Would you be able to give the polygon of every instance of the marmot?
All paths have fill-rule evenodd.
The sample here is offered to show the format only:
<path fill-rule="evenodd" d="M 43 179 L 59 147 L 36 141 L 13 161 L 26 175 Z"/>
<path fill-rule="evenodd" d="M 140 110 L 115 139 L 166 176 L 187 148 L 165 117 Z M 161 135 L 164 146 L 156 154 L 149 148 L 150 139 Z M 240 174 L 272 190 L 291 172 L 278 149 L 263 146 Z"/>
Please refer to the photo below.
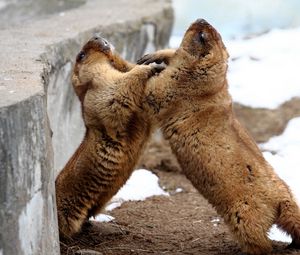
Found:
<path fill-rule="evenodd" d="M 72 84 L 81 103 L 83 117 L 86 128 L 86 133 L 81 144 L 56 179 L 56 194 L 59 228 L 61 236 L 70 237 L 81 229 L 82 224 L 90 217 L 98 214 L 105 204 L 120 188 L 130 176 L 142 150 L 152 131 L 152 126 L 141 106 L 146 81 L 158 71 L 157 65 L 147 66 L 136 66 L 121 59 L 112 49 L 109 43 L 103 38 L 96 36 L 86 43 L 78 55 L 72 76 Z"/>
<path fill-rule="evenodd" d="M 170 50 L 162 51 L 143 57 L 138 63 L 160 62 L 165 61 L 169 66 L 157 77 L 150 78 L 146 86 L 146 98 L 144 103 L 152 112 L 161 126 L 164 136 L 169 142 L 185 174 L 202 195 L 215 207 L 218 213 L 222 216 L 244 251 L 250 254 L 266 254 L 272 250 L 272 244 L 267 234 L 272 224 L 276 224 L 293 237 L 292 247 L 300 248 L 300 210 L 286 183 L 279 178 L 265 159 L 254 140 L 240 124 L 233 113 L 231 96 L 229 95 L 226 77 L 228 54 L 220 36 L 216 30 L 204 20 L 200 19 L 193 23 L 186 32 L 179 48 L 175 51 Z"/>

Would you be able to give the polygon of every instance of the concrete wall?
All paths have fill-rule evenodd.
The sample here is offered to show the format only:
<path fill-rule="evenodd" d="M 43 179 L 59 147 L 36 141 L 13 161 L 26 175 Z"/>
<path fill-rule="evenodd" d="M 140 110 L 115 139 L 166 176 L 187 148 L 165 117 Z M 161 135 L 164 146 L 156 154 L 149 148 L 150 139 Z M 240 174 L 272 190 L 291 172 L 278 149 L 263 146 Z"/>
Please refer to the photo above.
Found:
<path fill-rule="evenodd" d="M 0 68 L 0 230 L 0 255 L 37 254 L 59 254 L 59 248 L 55 202 L 54 181 L 55 176 L 79 143 L 84 131 L 81 119 L 79 104 L 70 85 L 70 71 L 76 54 L 84 42 L 88 40 L 94 32 L 100 32 L 115 44 L 116 48 L 127 59 L 134 60 L 146 51 L 157 49 L 166 46 L 170 33 L 173 19 L 173 14 L 170 1 L 166 0 L 149 1 L 145 0 L 117 0 L 113 1 L 105 0 L 100 1 L 90 0 L 80 7 L 32 20 L 22 25 L 1 27 L 0 34 L 1 57 Z M 50 133 L 50 126 L 53 132 L 52 140 Z"/>
<path fill-rule="evenodd" d="M 56 255 L 58 252 L 58 247 L 53 174 L 52 167 L 52 150 L 49 138 L 49 122 L 47 124 L 46 101 L 44 96 L 36 96 L 29 99 L 8 107 L 4 107 L 0 108 L 0 187 L 0 226 L 1 230 L 0 237 L 0 246 L 3 250 L 3 254 L 47 254 L 42 251 L 52 250 Z"/>

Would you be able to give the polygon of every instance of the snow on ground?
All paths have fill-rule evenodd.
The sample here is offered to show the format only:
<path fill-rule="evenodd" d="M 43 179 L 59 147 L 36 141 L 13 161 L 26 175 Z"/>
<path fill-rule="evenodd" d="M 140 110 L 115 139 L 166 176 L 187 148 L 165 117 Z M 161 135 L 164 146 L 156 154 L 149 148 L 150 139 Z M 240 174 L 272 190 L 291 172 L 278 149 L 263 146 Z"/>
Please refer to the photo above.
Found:
<path fill-rule="evenodd" d="M 108 211 L 112 210 L 119 206 L 125 201 L 140 201 L 144 200 L 149 197 L 157 195 L 170 195 L 160 187 L 158 182 L 159 180 L 157 176 L 151 172 L 147 170 L 143 169 L 139 169 L 134 171 L 129 179 L 126 183 L 118 192 L 112 199 L 110 204 L 106 208 L 107 212 Z"/>
<path fill-rule="evenodd" d="M 300 173 L 299 169 L 300 161 L 299 153 L 300 149 L 300 117 L 290 120 L 286 128 L 283 133 L 279 136 L 274 137 L 270 139 L 267 143 L 261 144 L 261 148 L 267 152 L 264 152 L 264 156 L 273 167 L 278 175 L 289 185 L 299 205 L 300 205 L 300 190 L 299 185 L 300 177 Z M 271 228 L 269 237 L 273 240 L 287 242 L 291 242 L 291 238 L 284 233 L 279 230 L 275 225 Z"/>
<path fill-rule="evenodd" d="M 158 182 L 159 180 L 157 176 L 151 172 L 147 170 L 143 169 L 138 169 L 133 172 L 131 176 L 126 183 L 111 200 L 106 208 L 107 211 L 110 211 L 120 206 L 123 202 L 128 201 L 142 201 L 152 196 L 159 195 L 164 195 L 168 196 L 169 194 L 160 187 Z M 100 214 L 95 217 L 90 219 L 93 220 L 103 222 L 108 222 L 115 219 L 112 216 L 104 214 Z"/>
<path fill-rule="evenodd" d="M 183 189 L 179 187 L 177 189 L 176 187 L 175 193 L 178 193 L 183 192 Z"/>
<path fill-rule="evenodd" d="M 299 185 L 300 177 L 300 159 L 299 155 L 300 149 L 300 117 L 290 120 L 286 128 L 283 133 L 279 136 L 274 137 L 270 139 L 267 143 L 261 144 L 261 148 L 268 151 L 264 152 L 264 156 L 273 167 L 279 176 L 281 178 L 288 183 L 298 202 L 300 205 L 300 189 Z"/>
<path fill-rule="evenodd" d="M 292 242 L 292 238 L 284 232 L 279 229 L 277 229 L 279 228 L 275 225 L 274 224 L 270 230 L 268 235 L 271 240 L 283 242 L 290 243 Z"/>
<path fill-rule="evenodd" d="M 230 55 L 228 75 L 229 89 L 234 101 L 255 108 L 266 108 L 273 109 L 295 96 L 300 96 L 300 81 L 299 77 L 300 57 L 300 28 L 282 30 L 275 29 L 265 34 L 249 39 L 224 41 Z M 182 37 L 173 36 L 170 41 L 170 47 L 177 48 L 180 44 Z"/>
<path fill-rule="evenodd" d="M 300 55 L 300 28 L 281 30 L 277 29 L 270 32 L 254 38 L 246 40 L 234 40 L 225 42 L 226 46 L 231 57 L 228 73 L 229 89 L 234 101 L 241 103 L 241 104 L 257 108 L 260 107 L 273 109 L 296 95 L 300 96 L 300 81 L 299 77 Z"/>
<path fill-rule="evenodd" d="M 104 222 L 109 222 L 115 219 L 114 217 L 106 214 L 98 214 L 95 218 L 91 217 L 91 220 L 95 221 Z"/>

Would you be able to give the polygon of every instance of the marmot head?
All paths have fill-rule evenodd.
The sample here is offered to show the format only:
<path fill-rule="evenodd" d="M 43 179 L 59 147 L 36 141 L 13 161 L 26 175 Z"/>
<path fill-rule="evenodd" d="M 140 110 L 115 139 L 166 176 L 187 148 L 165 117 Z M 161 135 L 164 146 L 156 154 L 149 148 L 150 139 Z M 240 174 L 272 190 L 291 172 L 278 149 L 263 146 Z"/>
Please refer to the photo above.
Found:
<path fill-rule="evenodd" d="M 229 56 L 220 36 L 218 32 L 208 22 L 203 19 L 199 19 L 190 25 L 184 36 L 181 44 L 174 56 L 174 62 L 183 67 L 181 72 L 187 72 L 180 76 L 180 84 L 188 84 L 188 88 L 185 85 L 183 93 L 190 95 L 194 95 L 198 96 L 214 94 L 222 89 L 226 83 L 227 61 Z M 185 89 L 189 88 L 189 90 Z"/>
<path fill-rule="evenodd" d="M 190 55 L 198 59 L 202 62 L 206 59 L 212 64 L 213 63 L 221 61 L 227 61 L 228 54 L 224 45 L 221 37 L 214 27 L 209 24 L 205 19 L 199 19 L 192 23 L 185 34 L 180 47 L 184 50 Z"/>
<path fill-rule="evenodd" d="M 82 103 L 84 98 L 84 97 L 97 72 L 95 69 L 100 64 L 109 63 L 113 61 L 113 48 L 107 41 L 107 40 L 97 35 L 96 35 L 86 43 L 78 54 L 76 58 L 76 62 L 73 70 L 72 77 L 72 82 L 75 92 L 79 98 Z"/>

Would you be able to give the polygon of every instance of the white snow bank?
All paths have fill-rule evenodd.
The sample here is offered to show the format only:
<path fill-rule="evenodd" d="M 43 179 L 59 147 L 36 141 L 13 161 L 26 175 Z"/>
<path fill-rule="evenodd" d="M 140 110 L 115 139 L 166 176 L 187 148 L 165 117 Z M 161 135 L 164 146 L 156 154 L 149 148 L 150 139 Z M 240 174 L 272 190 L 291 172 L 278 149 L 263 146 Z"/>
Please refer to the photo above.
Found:
<path fill-rule="evenodd" d="M 168 193 L 161 189 L 158 182 L 159 180 L 157 176 L 151 172 L 147 170 L 143 169 L 139 169 L 134 171 L 129 179 L 126 183 L 112 199 L 110 204 L 106 208 L 107 211 L 112 210 L 117 207 L 121 205 L 125 201 L 140 201 L 144 200 L 149 197 L 157 195 L 169 195 Z"/>
<path fill-rule="evenodd" d="M 241 104 L 256 108 L 260 107 L 273 109 L 278 107 L 281 104 L 296 96 L 300 96 L 300 81 L 299 77 L 300 55 L 300 28 L 283 30 L 275 29 L 266 34 L 247 40 L 234 40 L 225 42 L 226 46 L 231 57 L 229 64 L 228 77 L 229 89 L 234 101 L 241 103 Z"/>
<path fill-rule="evenodd" d="M 299 169 L 300 161 L 299 153 L 300 149 L 300 117 L 290 120 L 285 130 L 282 135 L 271 138 L 267 143 L 261 144 L 261 148 L 264 150 L 268 150 L 263 154 L 268 161 L 274 168 L 279 177 L 283 179 L 290 187 L 299 205 L 300 197 L 300 186 L 299 188 L 300 173 Z M 269 235 L 272 240 L 287 242 L 291 242 L 291 238 L 287 235 L 281 231 L 274 225 L 270 231 Z"/>

